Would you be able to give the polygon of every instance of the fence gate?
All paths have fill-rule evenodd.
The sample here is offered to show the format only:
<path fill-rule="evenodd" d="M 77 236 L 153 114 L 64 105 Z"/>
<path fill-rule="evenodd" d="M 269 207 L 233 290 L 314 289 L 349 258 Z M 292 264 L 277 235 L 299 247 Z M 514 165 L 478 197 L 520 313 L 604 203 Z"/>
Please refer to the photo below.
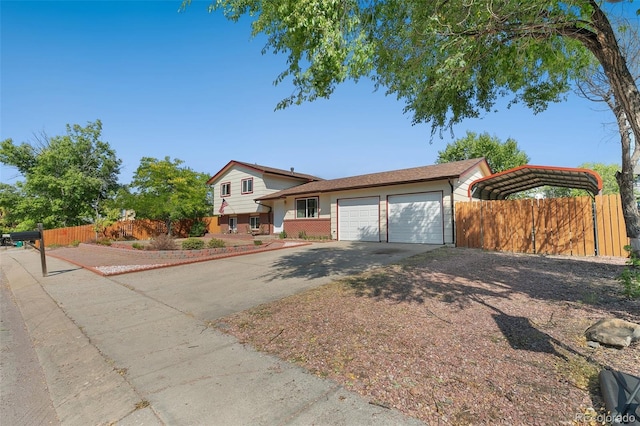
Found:
<path fill-rule="evenodd" d="M 628 244 L 619 194 L 613 194 L 604 196 L 588 197 L 575 197 L 538 200 L 534 199 L 461 202 L 455 203 L 456 229 L 456 244 L 460 247 L 480 248 L 488 250 L 528 253 L 586 256 L 596 255 L 625 257 L 627 254 L 623 247 Z"/>

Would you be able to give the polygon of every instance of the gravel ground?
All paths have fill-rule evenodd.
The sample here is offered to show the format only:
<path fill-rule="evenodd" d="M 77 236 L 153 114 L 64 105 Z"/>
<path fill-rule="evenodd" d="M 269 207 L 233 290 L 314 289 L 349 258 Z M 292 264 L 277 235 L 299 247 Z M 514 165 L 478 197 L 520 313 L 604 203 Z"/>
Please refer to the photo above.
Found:
<path fill-rule="evenodd" d="M 458 248 L 443 248 L 362 275 L 353 277 L 216 321 L 212 325 L 263 351 L 300 365 L 320 376 L 330 378 L 368 398 L 372 404 L 395 408 L 431 424 L 525 424 L 530 425 L 593 424 L 594 415 L 601 414 L 603 409 L 596 376 L 601 368 L 611 368 L 640 376 L 640 344 L 621 349 L 587 347 L 583 332 L 599 319 L 613 317 L 640 323 L 640 301 L 625 300 L 616 278 L 624 267 L 624 258 L 576 258 L 500 253 Z"/>

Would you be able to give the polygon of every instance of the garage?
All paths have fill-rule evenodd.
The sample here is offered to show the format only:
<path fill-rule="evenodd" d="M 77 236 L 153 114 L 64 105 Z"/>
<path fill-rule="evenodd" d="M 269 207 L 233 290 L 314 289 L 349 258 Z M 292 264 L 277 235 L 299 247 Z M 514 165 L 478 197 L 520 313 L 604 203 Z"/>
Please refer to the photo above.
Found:
<path fill-rule="evenodd" d="M 437 192 L 420 193 L 388 196 L 388 242 L 410 243 L 443 244 L 444 238 L 442 204 L 442 194 Z"/>
<path fill-rule="evenodd" d="M 337 203 L 338 205 L 338 239 L 342 241 L 370 241 L 379 242 L 379 197 L 367 197 L 363 198 L 339 199 Z"/>

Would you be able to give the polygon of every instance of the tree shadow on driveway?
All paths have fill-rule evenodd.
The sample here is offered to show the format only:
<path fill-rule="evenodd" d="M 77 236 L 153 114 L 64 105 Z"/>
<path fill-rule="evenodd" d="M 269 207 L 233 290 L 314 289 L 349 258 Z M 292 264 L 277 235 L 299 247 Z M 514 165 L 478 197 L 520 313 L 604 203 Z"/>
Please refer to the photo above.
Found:
<path fill-rule="evenodd" d="M 370 269 L 390 264 L 419 253 L 428 251 L 441 246 L 434 246 L 415 244 L 390 244 L 370 243 L 328 244 L 315 245 L 311 248 L 295 252 L 281 257 L 273 263 L 271 273 L 263 278 L 269 281 L 292 278 L 305 279 L 311 280 L 328 277 L 340 277 L 358 274 Z"/>

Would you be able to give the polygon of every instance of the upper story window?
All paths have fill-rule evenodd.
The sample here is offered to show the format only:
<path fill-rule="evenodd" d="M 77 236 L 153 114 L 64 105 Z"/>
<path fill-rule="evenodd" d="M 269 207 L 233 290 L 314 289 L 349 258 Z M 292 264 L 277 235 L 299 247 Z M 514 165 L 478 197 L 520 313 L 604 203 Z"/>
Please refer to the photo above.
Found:
<path fill-rule="evenodd" d="M 223 197 L 231 195 L 231 183 L 229 182 L 225 182 L 227 183 L 221 183 L 220 188 L 222 198 Z"/>
<path fill-rule="evenodd" d="M 311 197 L 313 198 L 296 199 L 296 218 L 318 218 L 318 197 Z"/>
<path fill-rule="evenodd" d="M 253 178 L 247 178 L 249 179 L 244 179 L 241 181 L 242 189 L 242 194 L 248 194 L 253 192 Z"/>

